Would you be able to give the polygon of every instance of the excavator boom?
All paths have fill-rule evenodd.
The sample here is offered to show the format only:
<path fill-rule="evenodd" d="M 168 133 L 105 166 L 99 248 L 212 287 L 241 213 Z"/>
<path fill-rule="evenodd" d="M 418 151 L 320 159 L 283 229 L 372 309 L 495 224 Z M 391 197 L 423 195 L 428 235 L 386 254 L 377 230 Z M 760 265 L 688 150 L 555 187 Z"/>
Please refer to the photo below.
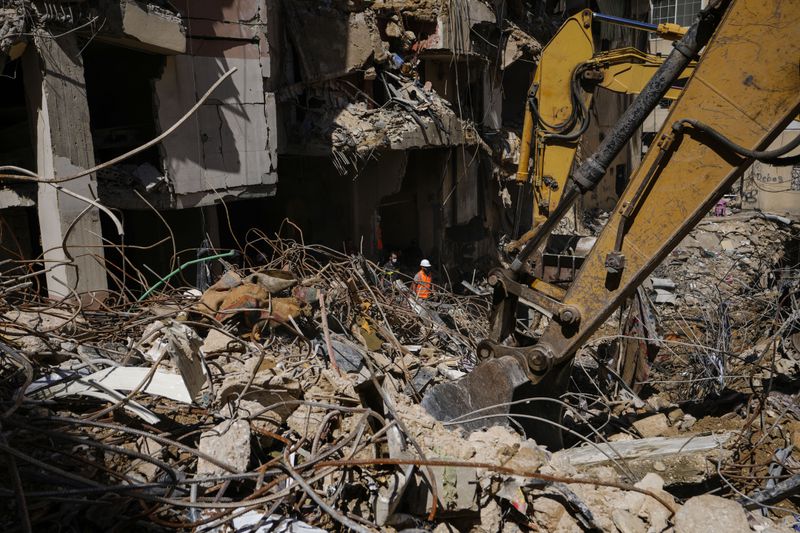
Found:
<path fill-rule="evenodd" d="M 638 29 L 654 31 L 660 36 L 671 39 L 679 38 L 686 30 L 676 25 L 654 25 L 596 14 L 587 9 L 568 18 L 543 50 L 528 92 L 528 100 L 524 117 L 520 155 L 516 178 L 520 194 L 525 184 L 530 183 L 533 197 L 533 224 L 541 223 L 559 202 L 574 161 L 578 146 L 587 127 L 595 88 L 601 88 L 618 93 L 635 95 L 640 92 L 663 62 L 663 58 L 632 48 L 622 48 L 596 54 L 592 32 L 592 21 L 596 18 L 616 24 L 633 25 Z M 680 92 L 682 85 L 694 69 L 691 63 L 664 95 L 665 99 L 674 100 Z M 521 214 L 518 210 L 512 238 L 516 239 Z M 524 237 L 509 245 L 509 251 L 524 243 Z M 524 202 L 518 201 L 518 209 Z"/>
<path fill-rule="evenodd" d="M 800 4 L 795 0 L 725 0 L 714 2 L 701 12 L 696 22 L 591 157 L 575 171 L 558 207 L 525 245 L 510 269 L 495 272 L 492 277 L 495 288 L 494 338 L 484 342 L 478 354 L 489 362 L 478 366 L 468 378 L 473 388 L 482 383 L 503 381 L 498 372 L 508 372 L 517 388 L 494 396 L 482 391 L 478 394 L 458 382 L 437 386 L 422 402 L 438 419 L 468 420 L 472 412 L 489 408 L 496 423 L 509 416 L 497 407 L 521 398 L 529 398 L 528 411 L 536 422 L 525 429 L 538 442 L 557 449 L 561 444 L 561 406 L 552 400 L 565 392 L 575 352 L 618 307 L 619 307 L 723 195 L 754 159 L 776 162 L 799 142 L 793 142 L 782 150 L 762 152 L 800 111 Z M 564 206 L 599 183 L 608 166 L 686 66 L 704 46 L 703 55 L 639 168 L 634 172 L 611 217 L 562 299 L 536 293 L 529 281 L 530 259 L 566 210 Z M 518 298 L 534 299 L 553 316 L 537 344 L 529 347 L 504 346 Z M 461 404 L 448 403 L 457 396 Z"/>

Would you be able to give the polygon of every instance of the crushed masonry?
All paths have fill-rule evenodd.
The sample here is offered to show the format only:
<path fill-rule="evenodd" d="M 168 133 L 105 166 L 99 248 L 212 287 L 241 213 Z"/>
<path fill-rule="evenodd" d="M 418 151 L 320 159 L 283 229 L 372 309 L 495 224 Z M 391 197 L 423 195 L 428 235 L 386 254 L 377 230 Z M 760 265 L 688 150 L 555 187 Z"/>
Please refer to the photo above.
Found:
<path fill-rule="evenodd" d="M 736 498 L 759 490 L 777 449 L 792 449 L 800 418 L 791 396 L 776 391 L 760 396 L 766 378 L 794 379 L 794 367 L 776 363 L 800 357 L 785 332 L 791 316 L 768 311 L 797 291 L 797 279 L 775 270 L 784 249 L 776 236 L 793 237 L 797 229 L 752 216 L 706 221 L 682 243 L 651 283 L 675 294 L 675 303 L 656 303 L 663 347 L 651 365 L 651 384 L 640 392 L 645 400 L 607 382 L 579 383 L 564 422 L 584 435 L 573 448 L 553 453 L 504 424 L 469 432 L 432 419 L 418 403 L 428 385 L 459 378 L 474 365 L 474 346 L 485 334 L 488 295 L 458 295 L 438 286 L 436 301 L 414 305 L 406 281 L 361 258 L 287 240 L 269 240 L 273 260 L 264 266 L 228 269 L 205 293 L 166 289 L 135 305 L 107 303 L 103 310 L 89 311 L 69 303 L 38 300 L 21 288 L 4 292 L 4 434 L 5 467 L 17 475 L 26 496 L 30 517 L 43 526 L 55 519 L 75 527 L 97 526 L 95 493 L 114 495 L 121 523 L 141 523 L 134 509 L 147 504 L 158 521 L 182 527 L 227 523 L 237 528 L 247 520 L 294 520 L 291 530 L 335 527 L 335 523 L 398 530 L 425 523 L 440 530 L 514 531 L 534 527 L 553 532 L 595 528 L 605 531 L 692 531 L 701 524 L 725 523 L 729 531 L 788 525 L 791 513 L 757 517 Z M 708 338 L 693 337 L 692 350 L 677 335 L 712 319 L 718 301 L 728 301 L 731 355 L 771 361 L 789 373 L 777 375 L 733 357 L 725 361 L 725 374 L 716 377 Z M 699 487 L 723 481 L 737 490 L 728 496 L 697 496 L 686 501 L 670 492 L 675 487 Z M 678 395 L 694 379 L 710 375 L 725 382 L 724 395 Z M 602 335 L 586 346 L 577 366 L 596 373 L 597 351 L 614 327 L 611 319 Z M 87 513 L 69 514 L 56 494 L 68 494 Z M 749 250 L 747 254 L 723 248 L 720 232 Z M 709 289 L 703 274 L 719 273 L 718 286 Z M 789 476 L 795 459 L 786 454 L 782 478 Z M 330 343 L 325 339 L 320 302 L 324 303 Z M 321 499 L 327 507 L 304 505 Z M 790 512 L 789 500 L 777 505 Z"/>

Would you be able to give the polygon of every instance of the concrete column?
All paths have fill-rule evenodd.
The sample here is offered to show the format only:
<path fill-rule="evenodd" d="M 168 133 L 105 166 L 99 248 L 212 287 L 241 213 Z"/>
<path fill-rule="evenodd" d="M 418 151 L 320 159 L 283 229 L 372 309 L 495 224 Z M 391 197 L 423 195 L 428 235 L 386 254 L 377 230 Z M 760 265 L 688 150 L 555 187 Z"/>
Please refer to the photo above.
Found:
<path fill-rule="evenodd" d="M 75 35 L 68 34 L 56 39 L 44 33 L 35 35 L 35 47 L 29 46 L 25 53 L 23 68 L 36 142 L 37 156 L 37 173 L 45 179 L 64 177 L 95 165 L 82 61 Z M 46 268 L 48 294 L 52 297 L 66 296 L 76 291 L 80 294 L 106 290 L 107 285 L 102 244 L 99 211 L 93 207 L 76 221 L 78 217 L 90 204 L 58 191 L 51 185 L 41 183 L 38 188 L 37 208 Z M 98 198 L 95 176 L 85 176 L 62 184 L 64 188 L 92 199 Z M 66 248 L 73 259 L 70 263 L 61 245 L 67 237 Z M 66 230 L 75 223 L 68 235 Z"/>
<path fill-rule="evenodd" d="M 503 98 L 502 75 L 497 76 L 494 74 L 495 64 L 489 61 L 485 66 L 482 78 L 483 92 L 483 123 L 484 127 L 498 130 L 502 128 L 502 110 Z"/>

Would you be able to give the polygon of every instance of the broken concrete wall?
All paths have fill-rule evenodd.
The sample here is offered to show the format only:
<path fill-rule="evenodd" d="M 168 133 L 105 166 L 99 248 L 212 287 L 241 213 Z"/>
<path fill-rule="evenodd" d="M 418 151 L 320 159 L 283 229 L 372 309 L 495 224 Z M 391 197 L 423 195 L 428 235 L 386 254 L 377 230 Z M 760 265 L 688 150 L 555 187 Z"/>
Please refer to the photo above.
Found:
<path fill-rule="evenodd" d="M 188 29 L 187 53 L 168 57 L 163 75 L 154 85 L 158 104 L 158 121 L 162 131 L 172 126 L 223 73 L 234 67 L 238 70 L 216 90 L 214 94 L 177 134 L 169 137 L 162 143 L 166 169 L 178 207 L 209 205 L 222 196 L 236 196 L 247 188 L 249 194 L 273 195 L 277 178 L 275 103 L 273 94 L 264 91 L 264 78 L 270 75 L 269 46 L 265 36 L 267 10 L 264 2 L 256 0 L 238 0 L 224 6 L 210 3 L 175 2 L 186 21 Z"/>
<path fill-rule="evenodd" d="M 339 8 L 331 3 L 322 3 L 315 0 L 293 0 L 283 2 L 287 27 L 287 36 L 294 45 L 294 50 L 303 81 L 308 83 L 332 79 L 362 68 L 373 60 L 385 61 L 387 52 L 383 47 L 375 13 L 369 10 L 357 12 Z"/>
<path fill-rule="evenodd" d="M 98 35 L 99 40 L 119 45 L 125 47 L 133 48 L 158 54 L 177 54 L 186 52 L 186 29 L 179 15 L 152 3 L 139 2 L 132 0 L 123 0 L 118 2 L 108 2 L 104 7 L 104 13 L 106 21 Z"/>
<path fill-rule="evenodd" d="M 774 166 L 756 161 L 744 174 L 744 190 L 743 207 L 757 208 L 775 214 L 796 216 L 800 215 L 800 164 L 785 166 Z M 800 134 L 800 122 L 795 121 L 773 141 L 768 149 L 774 149 L 784 146 Z M 796 149 L 787 155 L 800 155 L 800 149 Z"/>
<path fill-rule="evenodd" d="M 47 180 L 74 176 L 95 165 L 80 47 L 73 33 L 56 40 L 40 28 L 35 34 L 35 46 L 27 49 L 23 58 L 25 80 L 31 123 L 35 124 L 34 135 L 36 147 L 36 173 Z M 37 205 L 42 247 L 46 266 L 47 291 L 51 297 L 66 297 L 76 293 L 101 292 L 107 288 L 99 210 L 90 199 L 97 196 L 97 184 L 94 174 L 89 174 L 70 180 L 60 187 L 42 183 L 38 185 Z"/>

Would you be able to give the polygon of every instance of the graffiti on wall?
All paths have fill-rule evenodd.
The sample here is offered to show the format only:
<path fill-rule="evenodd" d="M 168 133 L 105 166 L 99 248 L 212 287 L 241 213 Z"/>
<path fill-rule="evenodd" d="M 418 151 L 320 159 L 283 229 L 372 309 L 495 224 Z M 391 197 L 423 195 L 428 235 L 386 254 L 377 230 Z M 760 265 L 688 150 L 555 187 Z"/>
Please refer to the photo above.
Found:
<path fill-rule="evenodd" d="M 753 164 L 750 171 L 750 178 L 755 182 L 756 187 L 760 189 L 759 185 L 761 184 L 770 186 L 762 190 L 770 192 L 779 192 L 785 190 L 800 191 L 800 164 L 796 164 L 791 168 L 790 175 L 787 180 L 787 176 L 778 174 L 776 168 L 756 161 Z M 784 185 L 784 187 L 773 187 L 776 185 Z"/>

